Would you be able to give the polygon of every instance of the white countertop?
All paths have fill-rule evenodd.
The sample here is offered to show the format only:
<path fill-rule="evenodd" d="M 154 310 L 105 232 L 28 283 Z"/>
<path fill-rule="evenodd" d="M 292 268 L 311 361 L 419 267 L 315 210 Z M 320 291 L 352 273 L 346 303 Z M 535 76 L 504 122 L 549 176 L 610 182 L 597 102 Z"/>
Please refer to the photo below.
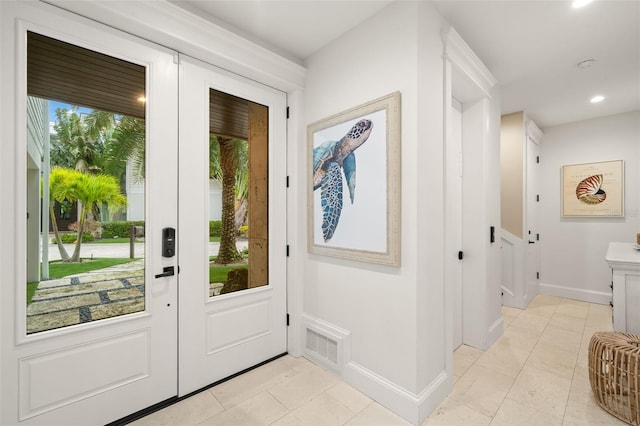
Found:
<path fill-rule="evenodd" d="M 605 259 L 611 268 L 619 268 L 640 270 L 640 250 L 635 249 L 636 245 L 632 243 L 612 242 L 609 245 Z"/>

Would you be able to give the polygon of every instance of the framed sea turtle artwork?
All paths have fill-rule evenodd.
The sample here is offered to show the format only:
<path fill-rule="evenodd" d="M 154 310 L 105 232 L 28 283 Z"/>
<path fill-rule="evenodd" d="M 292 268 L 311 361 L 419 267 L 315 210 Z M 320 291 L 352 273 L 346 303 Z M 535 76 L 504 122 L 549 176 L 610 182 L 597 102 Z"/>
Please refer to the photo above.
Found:
<path fill-rule="evenodd" d="M 562 166 L 562 217 L 624 217 L 624 164 L 622 160 L 568 165 Z"/>
<path fill-rule="evenodd" d="M 396 266 L 400 266 L 400 92 L 395 92 L 311 124 L 307 126 L 308 158 L 308 247 L 310 253 L 352 260 Z"/>

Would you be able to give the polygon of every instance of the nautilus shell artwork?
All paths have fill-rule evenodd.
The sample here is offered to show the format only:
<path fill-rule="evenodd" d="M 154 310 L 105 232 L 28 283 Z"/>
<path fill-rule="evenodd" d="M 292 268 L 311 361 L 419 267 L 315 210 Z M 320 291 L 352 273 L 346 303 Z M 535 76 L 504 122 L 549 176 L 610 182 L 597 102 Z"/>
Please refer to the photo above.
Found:
<path fill-rule="evenodd" d="M 586 178 L 579 183 L 576 188 L 576 197 L 581 201 L 587 204 L 601 204 L 606 198 L 606 192 L 601 188 L 603 181 L 603 175 L 594 175 Z"/>

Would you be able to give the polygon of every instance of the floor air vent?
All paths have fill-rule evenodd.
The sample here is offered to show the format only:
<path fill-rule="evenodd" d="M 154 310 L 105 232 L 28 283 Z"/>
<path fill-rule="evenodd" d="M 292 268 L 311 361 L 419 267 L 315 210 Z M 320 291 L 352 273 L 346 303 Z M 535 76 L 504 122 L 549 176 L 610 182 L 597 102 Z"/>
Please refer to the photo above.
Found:
<path fill-rule="evenodd" d="M 305 347 L 305 355 L 312 360 L 329 368 L 339 373 L 342 369 L 345 362 L 345 357 L 349 350 L 349 341 L 350 333 L 345 330 L 321 320 L 307 315 L 303 315 Z"/>
<path fill-rule="evenodd" d="M 307 328 L 306 341 L 306 348 L 320 357 L 325 359 L 333 364 L 337 366 L 338 362 L 338 343 L 334 340 Z"/>

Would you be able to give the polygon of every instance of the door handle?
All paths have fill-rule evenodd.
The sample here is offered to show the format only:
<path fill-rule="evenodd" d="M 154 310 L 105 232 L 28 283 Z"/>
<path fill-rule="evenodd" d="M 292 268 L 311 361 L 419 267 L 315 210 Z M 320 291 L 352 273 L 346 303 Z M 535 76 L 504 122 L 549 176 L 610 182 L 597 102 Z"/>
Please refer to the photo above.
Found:
<path fill-rule="evenodd" d="M 163 273 L 155 275 L 155 278 L 159 278 L 172 276 L 175 275 L 174 268 L 173 266 L 163 267 Z"/>
<path fill-rule="evenodd" d="M 529 239 L 528 244 L 535 244 L 535 241 L 530 241 Z"/>

